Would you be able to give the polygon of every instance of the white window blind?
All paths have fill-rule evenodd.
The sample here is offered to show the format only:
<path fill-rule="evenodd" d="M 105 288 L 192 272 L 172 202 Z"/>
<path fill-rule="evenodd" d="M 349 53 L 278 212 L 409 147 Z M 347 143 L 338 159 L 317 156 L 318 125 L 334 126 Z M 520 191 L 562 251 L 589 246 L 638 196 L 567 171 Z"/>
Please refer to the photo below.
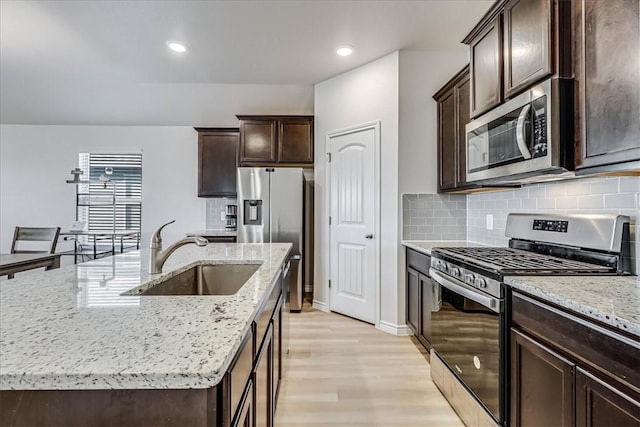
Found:
<path fill-rule="evenodd" d="M 91 182 L 78 185 L 78 221 L 86 221 L 88 232 L 108 232 L 130 230 L 141 231 L 142 166 L 142 153 L 124 154 L 79 153 L 79 166 L 85 173 L 84 179 Z M 104 181 L 105 177 L 109 177 L 109 181 Z"/>

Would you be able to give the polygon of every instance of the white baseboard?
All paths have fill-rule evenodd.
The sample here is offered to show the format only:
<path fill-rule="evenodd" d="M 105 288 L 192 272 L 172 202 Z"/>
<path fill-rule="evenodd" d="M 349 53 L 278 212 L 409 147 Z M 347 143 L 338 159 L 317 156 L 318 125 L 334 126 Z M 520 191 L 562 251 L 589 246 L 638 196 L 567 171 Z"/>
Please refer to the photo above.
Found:
<path fill-rule="evenodd" d="M 376 326 L 376 328 L 382 331 L 393 335 L 400 336 L 409 336 L 413 335 L 413 331 L 406 325 L 397 325 L 384 321 L 380 321 L 379 325 Z"/>
<path fill-rule="evenodd" d="M 326 304 L 326 303 L 320 301 L 314 300 L 312 304 L 312 307 L 315 309 L 325 312 L 331 312 Z"/>

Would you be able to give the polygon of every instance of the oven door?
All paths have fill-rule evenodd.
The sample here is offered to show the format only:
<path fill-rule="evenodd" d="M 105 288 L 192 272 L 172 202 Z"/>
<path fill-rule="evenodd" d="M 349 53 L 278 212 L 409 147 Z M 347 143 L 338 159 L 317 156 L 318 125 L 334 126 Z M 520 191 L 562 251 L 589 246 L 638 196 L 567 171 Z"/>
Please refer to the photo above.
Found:
<path fill-rule="evenodd" d="M 501 321 L 503 301 L 492 297 L 473 288 L 462 282 L 444 275 L 439 271 L 431 269 L 430 274 L 439 290 L 435 292 L 438 299 L 431 314 L 432 326 L 432 348 L 449 368 L 467 387 L 499 423 L 502 421 L 501 386 L 500 376 L 501 368 Z"/>

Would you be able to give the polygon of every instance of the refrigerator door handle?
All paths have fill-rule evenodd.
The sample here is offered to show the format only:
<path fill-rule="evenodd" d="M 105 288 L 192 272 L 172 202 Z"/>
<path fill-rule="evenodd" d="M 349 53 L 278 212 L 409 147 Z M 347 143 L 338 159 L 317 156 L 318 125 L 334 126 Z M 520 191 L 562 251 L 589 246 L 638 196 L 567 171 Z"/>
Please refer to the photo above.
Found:
<path fill-rule="evenodd" d="M 294 255 L 291 255 L 289 258 L 290 262 L 292 260 L 302 260 L 302 255 L 298 254 Z"/>

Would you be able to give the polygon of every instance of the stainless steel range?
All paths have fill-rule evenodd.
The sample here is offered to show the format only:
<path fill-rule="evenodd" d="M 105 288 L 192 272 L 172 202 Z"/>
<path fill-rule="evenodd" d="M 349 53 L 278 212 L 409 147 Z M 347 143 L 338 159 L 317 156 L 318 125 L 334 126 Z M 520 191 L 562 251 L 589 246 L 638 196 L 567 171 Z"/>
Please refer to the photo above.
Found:
<path fill-rule="evenodd" d="M 506 379 L 508 338 L 506 316 L 509 311 L 505 276 L 520 275 L 573 275 L 624 274 L 630 271 L 629 217 L 617 215 L 583 215 L 565 216 L 541 214 L 510 214 L 507 219 L 506 234 L 510 238 L 509 247 L 460 247 L 432 249 L 430 274 L 434 282 L 435 305 L 431 314 L 433 355 L 448 368 L 447 372 L 463 384 L 465 388 L 481 406 L 489 423 L 508 425 L 506 405 L 507 401 Z M 467 424 L 475 423 L 462 417 Z"/>

